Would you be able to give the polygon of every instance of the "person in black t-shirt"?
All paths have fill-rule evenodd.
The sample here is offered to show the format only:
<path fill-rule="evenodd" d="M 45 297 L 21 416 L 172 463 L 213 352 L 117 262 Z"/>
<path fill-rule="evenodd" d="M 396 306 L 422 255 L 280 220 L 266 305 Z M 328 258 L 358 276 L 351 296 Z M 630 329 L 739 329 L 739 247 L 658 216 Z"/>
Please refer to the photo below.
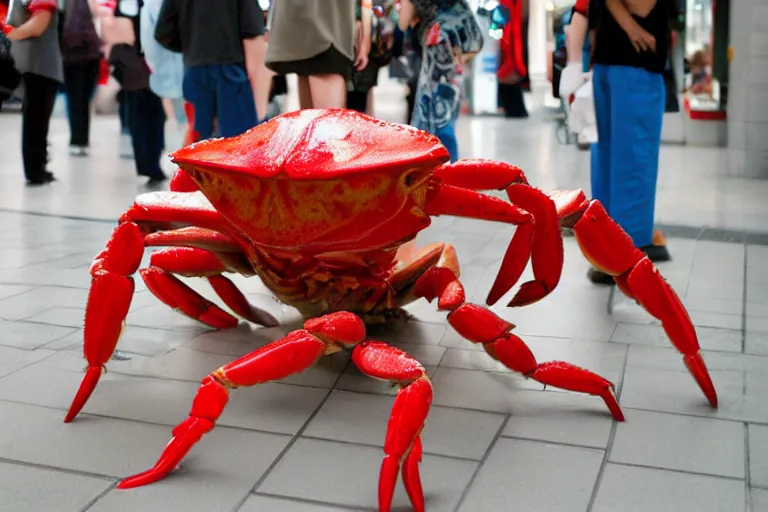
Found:
<path fill-rule="evenodd" d="M 183 88 L 185 97 L 194 107 L 194 128 L 199 139 L 212 138 L 214 131 L 214 117 L 218 122 L 219 134 L 224 137 L 237 136 L 265 120 L 271 80 L 271 74 L 264 65 L 266 50 L 264 12 L 257 0 L 164 0 L 157 22 L 155 37 L 160 44 L 169 50 L 182 53 L 186 69 Z M 253 89 L 263 101 L 258 114 Z"/>
<path fill-rule="evenodd" d="M 669 21 L 674 9 L 673 0 L 589 0 L 588 20 L 590 31 L 595 109 L 599 141 L 592 146 L 591 180 L 592 196 L 603 204 L 608 212 L 631 237 L 635 245 L 644 250 L 653 261 L 664 261 L 670 258 L 659 232 L 654 234 L 654 212 L 663 114 L 665 109 L 665 84 L 663 75 L 667 61 L 669 44 Z M 612 277 L 593 268 L 588 276 L 595 283 L 614 284 Z"/>

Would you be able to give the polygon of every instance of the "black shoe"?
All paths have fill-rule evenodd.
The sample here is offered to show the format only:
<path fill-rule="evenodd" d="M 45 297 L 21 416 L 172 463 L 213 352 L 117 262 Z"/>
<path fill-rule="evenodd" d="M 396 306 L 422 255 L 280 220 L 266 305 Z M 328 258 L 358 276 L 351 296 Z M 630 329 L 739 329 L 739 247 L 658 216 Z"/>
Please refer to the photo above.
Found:
<path fill-rule="evenodd" d="M 671 256 L 667 248 L 666 248 L 664 236 L 660 230 L 655 230 L 653 236 L 652 244 L 641 248 L 641 249 L 652 262 L 665 262 L 671 260 Z"/>
<path fill-rule="evenodd" d="M 147 175 L 149 178 L 147 184 L 153 184 L 163 182 L 167 180 L 167 176 L 163 173 L 162 172 L 158 174 Z"/>
<path fill-rule="evenodd" d="M 601 271 L 595 268 L 590 268 L 587 274 L 588 279 L 594 284 L 607 285 L 615 285 L 615 280 L 611 275 Z"/>
<path fill-rule="evenodd" d="M 640 248 L 652 262 L 665 262 L 671 260 L 671 256 L 665 245 L 651 245 Z"/>

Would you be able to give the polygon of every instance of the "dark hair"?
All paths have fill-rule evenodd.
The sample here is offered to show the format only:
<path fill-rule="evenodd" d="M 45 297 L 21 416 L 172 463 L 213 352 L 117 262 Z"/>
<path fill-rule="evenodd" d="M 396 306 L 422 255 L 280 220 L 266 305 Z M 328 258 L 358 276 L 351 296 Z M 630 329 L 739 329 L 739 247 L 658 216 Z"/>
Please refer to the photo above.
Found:
<path fill-rule="evenodd" d="M 450 8 L 457 4 L 466 4 L 465 0 L 411 0 L 414 6 L 415 15 L 421 20 L 423 26 L 427 26 L 436 17 L 439 12 Z"/>

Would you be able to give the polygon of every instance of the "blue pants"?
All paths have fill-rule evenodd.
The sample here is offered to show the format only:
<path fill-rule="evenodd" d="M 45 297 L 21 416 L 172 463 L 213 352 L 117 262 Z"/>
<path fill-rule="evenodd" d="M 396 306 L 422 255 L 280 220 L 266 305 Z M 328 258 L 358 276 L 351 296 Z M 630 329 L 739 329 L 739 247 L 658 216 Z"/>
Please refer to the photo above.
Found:
<path fill-rule="evenodd" d="M 656 190 L 663 115 L 665 106 L 665 88 L 662 74 L 648 72 L 639 68 L 609 65 L 593 65 L 594 99 L 598 133 L 598 143 L 592 145 L 591 172 L 592 196 L 603 204 L 608 212 L 631 237 L 637 247 L 652 245 Z"/>
<path fill-rule="evenodd" d="M 445 146 L 449 153 L 451 162 L 458 160 L 458 143 L 455 131 L 455 121 L 453 121 L 443 127 L 438 129 L 435 135 L 439 138 L 441 143 Z"/>
<path fill-rule="evenodd" d="M 257 125 L 258 122 L 251 85 L 244 66 L 235 64 L 225 64 L 221 65 L 203 65 L 186 68 L 183 84 L 184 97 L 193 104 L 195 110 L 194 121 L 194 128 L 199 134 L 201 139 L 212 138 L 214 131 L 214 118 L 218 119 L 219 134 L 223 137 L 230 137 L 238 135 Z"/>

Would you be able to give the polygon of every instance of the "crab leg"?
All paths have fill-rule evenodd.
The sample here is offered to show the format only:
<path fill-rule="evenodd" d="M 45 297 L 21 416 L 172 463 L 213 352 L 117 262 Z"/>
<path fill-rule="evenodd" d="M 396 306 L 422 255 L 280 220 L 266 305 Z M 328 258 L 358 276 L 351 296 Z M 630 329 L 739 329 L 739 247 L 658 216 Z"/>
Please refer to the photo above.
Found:
<path fill-rule="evenodd" d="M 154 467 L 144 472 L 122 480 L 117 487 L 123 490 L 150 484 L 163 478 L 177 466 L 188 452 L 203 436 L 214 428 L 228 401 L 229 390 L 242 386 L 250 386 L 284 378 L 307 369 L 321 356 L 341 350 L 340 346 L 357 344 L 365 338 L 365 330 L 362 320 L 350 313 L 341 312 L 310 320 L 305 323 L 305 329 L 294 331 L 284 337 L 221 367 L 204 378 L 194 400 L 188 417 L 172 430 L 173 437 L 164 450 Z"/>
<path fill-rule="evenodd" d="M 352 353 L 352 360 L 363 373 L 374 378 L 392 381 L 402 386 L 395 398 L 388 425 L 384 448 L 385 455 L 382 463 L 379 482 L 379 512 L 389 512 L 399 471 L 402 463 L 403 482 L 415 511 L 424 512 L 424 498 L 418 470 L 418 464 L 421 458 L 421 445 L 419 437 L 424 425 L 432 399 L 432 386 L 422 365 L 417 361 L 401 350 L 382 342 L 363 342 L 355 347 Z"/>
<path fill-rule="evenodd" d="M 134 281 L 131 276 L 138 270 L 146 245 L 174 244 L 173 241 L 222 248 L 221 254 L 198 248 L 180 247 L 155 252 L 150 258 L 150 267 L 139 271 L 151 292 L 167 305 L 216 328 L 234 327 L 237 323 L 237 319 L 201 296 L 161 266 L 180 273 L 197 271 L 209 276 L 216 291 L 232 310 L 249 320 L 265 325 L 274 325 L 277 321 L 270 315 L 249 305 L 244 297 L 229 280 L 217 274 L 233 268 L 246 274 L 253 272 L 245 268 L 243 261 L 235 251 L 237 244 L 231 237 L 208 229 L 190 227 L 177 230 L 144 234 L 139 223 L 130 220 L 130 215 L 124 214 L 124 219 L 115 229 L 104 250 L 97 255 L 90 269 L 92 281 L 86 306 L 84 325 L 84 354 L 89 366 L 64 421 L 71 422 L 78 414 L 98 384 L 102 369 L 113 353 L 123 329 L 134 291 Z"/>
<path fill-rule="evenodd" d="M 612 383 L 595 373 L 566 362 L 558 361 L 538 363 L 530 350 L 523 340 L 510 333 L 514 326 L 485 307 L 465 302 L 463 286 L 452 272 L 446 268 L 432 268 L 423 274 L 414 287 L 414 292 L 430 301 L 438 297 L 438 309 L 449 311 L 448 321 L 455 330 L 470 342 L 482 344 L 488 354 L 512 370 L 518 372 L 543 384 L 568 390 L 599 396 L 603 399 L 615 420 L 624 422 L 624 417 L 615 395 L 615 389 Z"/>
<path fill-rule="evenodd" d="M 713 408 L 718 406 L 717 394 L 703 359 L 694 326 L 680 299 L 644 253 L 635 247 L 630 237 L 617 223 L 610 218 L 599 201 L 588 201 L 582 191 L 558 192 L 559 214 L 565 226 L 573 228 L 575 237 L 586 258 L 597 268 L 613 276 L 622 291 L 635 300 L 653 316 L 659 320 L 674 347 L 683 354 L 685 364 Z"/>
<path fill-rule="evenodd" d="M 87 302 L 84 324 L 84 354 L 89 366 L 65 418 L 65 423 L 71 422 L 83 407 L 98 383 L 104 366 L 114 351 L 123 329 L 134 291 L 134 281 L 131 276 L 139 267 L 144 251 L 143 237 L 137 225 L 129 221 L 117 226 L 107 244 L 106 249 L 97 256 L 90 268 L 92 280 Z"/>
<path fill-rule="evenodd" d="M 175 247 L 154 252 L 150 258 L 150 267 L 139 272 L 152 293 L 171 308 L 179 310 L 186 315 L 217 329 L 235 327 L 238 321 L 235 317 L 226 312 L 172 275 L 176 274 L 190 277 L 205 276 L 220 298 L 237 314 L 247 320 L 265 326 L 275 326 L 279 323 L 272 315 L 251 305 L 244 296 L 230 280 L 220 274 L 224 272 L 237 272 L 244 275 L 253 274 L 246 262 L 234 255 L 224 253 L 220 254 L 196 247 Z M 166 235 L 155 240 L 169 241 L 170 237 Z"/>
<path fill-rule="evenodd" d="M 505 254 L 498 274 L 487 300 L 487 304 L 493 304 L 510 289 L 520 278 L 531 256 L 534 227 L 534 217 L 527 211 L 500 199 L 484 195 L 474 191 L 449 185 L 439 184 L 429 189 L 425 209 L 429 215 L 450 215 L 516 224 L 517 228 Z"/>
<path fill-rule="evenodd" d="M 509 164 L 487 160 L 461 160 L 451 164 L 445 164 L 436 170 L 435 176 L 447 185 L 474 190 L 505 190 L 512 203 L 530 213 L 534 219 L 533 225 L 529 228 L 532 232 L 530 255 L 535 279 L 522 284 L 520 289 L 508 305 L 512 307 L 524 306 L 536 302 L 550 293 L 558 285 L 561 275 L 564 258 L 563 244 L 555 204 L 545 193 L 529 185 L 522 170 Z M 485 302 L 489 305 L 493 305 L 516 283 L 518 276 L 514 281 L 501 270 Z M 513 249 L 512 245 L 516 242 L 514 238 L 507 252 L 519 250 L 517 246 Z M 528 234 L 520 239 L 528 240 Z"/>

